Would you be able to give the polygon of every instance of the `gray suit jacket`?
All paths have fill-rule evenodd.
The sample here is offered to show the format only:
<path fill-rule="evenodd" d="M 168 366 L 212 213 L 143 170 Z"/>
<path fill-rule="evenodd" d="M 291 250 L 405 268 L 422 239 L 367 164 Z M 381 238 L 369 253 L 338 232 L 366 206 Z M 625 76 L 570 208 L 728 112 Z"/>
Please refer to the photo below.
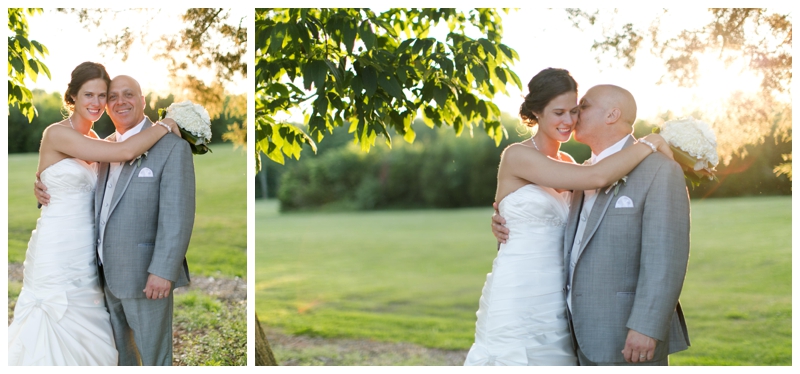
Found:
<path fill-rule="evenodd" d="M 188 143 L 174 134 L 167 134 L 149 149 L 147 156 L 142 158 L 141 164 L 124 162 L 111 203 L 108 220 L 105 227 L 103 247 L 97 250 L 103 252 L 103 272 L 106 287 L 118 298 L 145 298 L 143 291 L 150 273 L 172 281 L 175 288 L 189 284 L 188 266 L 185 258 L 191 235 L 195 213 L 195 180 L 192 156 Z M 109 163 L 100 163 L 95 201 L 95 217 L 98 223 L 109 170 Z M 152 170 L 152 177 L 139 176 L 144 168 Z M 147 118 L 145 128 L 153 125 Z"/>
<path fill-rule="evenodd" d="M 690 240 L 690 211 L 688 194 L 680 166 L 659 153 L 653 153 L 628 174 L 627 184 L 621 185 L 616 196 L 613 188 L 606 194 L 606 188 L 600 189 L 589 217 L 570 285 L 572 289 L 572 310 L 573 332 L 580 348 L 589 360 L 596 362 L 624 362 L 623 350 L 629 328 L 658 340 L 653 361 L 665 359 L 668 354 L 688 348 L 689 339 L 679 299 L 688 263 Z M 573 196 L 564 245 L 565 265 L 569 263 L 583 200 L 583 191 L 576 191 Z M 616 207 L 619 200 L 628 197 L 633 204 L 632 208 Z M 626 147 L 634 142 L 630 139 Z"/>

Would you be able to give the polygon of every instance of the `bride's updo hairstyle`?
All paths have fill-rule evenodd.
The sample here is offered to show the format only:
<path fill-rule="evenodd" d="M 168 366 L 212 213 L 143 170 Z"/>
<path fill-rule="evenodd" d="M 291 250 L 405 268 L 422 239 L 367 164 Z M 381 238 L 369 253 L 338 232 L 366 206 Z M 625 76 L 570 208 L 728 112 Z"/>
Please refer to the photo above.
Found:
<path fill-rule="evenodd" d="M 71 74 L 71 78 L 64 96 L 64 102 L 70 111 L 74 110 L 75 101 L 72 97 L 77 95 L 82 85 L 88 81 L 99 78 L 103 79 L 106 83 L 107 87 L 110 86 L 111 80 L 105 68 L 102 64 L 91 62 L 83 62 L 74 69 Z"/>
<path fill-rule="evenodd" d="M 532 127 L 538 124 L 538 119 L 534 113 L 541 113 L 551 100 L 560 95 L 569 92 L 577 92 L 577 83 L 567 70 L 555 68 L 548 68 L 541 71 L 532 78 L 528 84 L 529 93 L 525 96 L 524 101 L 521 105 L 519 114 L 524 125 Z"/>

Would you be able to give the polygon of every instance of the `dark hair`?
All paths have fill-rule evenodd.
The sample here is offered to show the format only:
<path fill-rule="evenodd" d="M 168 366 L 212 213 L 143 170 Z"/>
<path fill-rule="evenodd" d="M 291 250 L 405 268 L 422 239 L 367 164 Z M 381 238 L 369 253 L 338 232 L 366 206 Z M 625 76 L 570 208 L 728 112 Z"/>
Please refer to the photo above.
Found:
<path fill-rule="evenodd" d="M 568 92 L 577 92 L 577 83 L 566 69 L 548 68 L 539 72 L 532 78 L 528 84 L 529 93 L 525 96 L 524 101 L 521 105 L 519 114 L 524 124 L 531 127 L 538 123 L 538 119 L 534 113 L 541 113 L 550 101 L 554 98 Z"/>
<path fill-rule="evenodd" d="M 104 80 L 108 86 L 110 86 L 111 80 L 105 68 L 102 64 L 91 62 L 83 62 L 74 69 L 71 74 L 71 78 L 64 96 L 64 102 L 70 110 L 74 107 L 75 102 L 72 96 L 76 96 L 84 83 L 90 80 L 100 78 Z"/>

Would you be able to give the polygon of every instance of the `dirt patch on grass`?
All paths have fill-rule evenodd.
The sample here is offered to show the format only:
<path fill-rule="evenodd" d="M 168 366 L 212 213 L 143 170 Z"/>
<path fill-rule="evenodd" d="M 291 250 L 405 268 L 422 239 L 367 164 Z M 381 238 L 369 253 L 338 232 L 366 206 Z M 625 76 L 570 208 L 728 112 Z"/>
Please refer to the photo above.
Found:
<path fill-rule="evenodd" d="M 319 365 L 332 366 L 463 366 L 467 351 L 454 351 L 428 348 L 408 343 L 391 343 L 368 340 L 344 339 L 329 339 L 317 337 L 286 335 L 276 329 L 266 328 L 265 332 L 279 365 L 284 366 L 315 366 Z"/>

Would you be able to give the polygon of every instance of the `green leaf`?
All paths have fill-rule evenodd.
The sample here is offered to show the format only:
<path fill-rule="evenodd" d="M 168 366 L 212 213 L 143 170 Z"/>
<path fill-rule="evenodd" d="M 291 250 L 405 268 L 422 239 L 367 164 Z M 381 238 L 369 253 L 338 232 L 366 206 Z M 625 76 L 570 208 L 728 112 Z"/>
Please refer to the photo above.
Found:
<path fill-rule="evenodd" d="M 324 115 L 327 113 L 328 107 L 328 99 L 323 95 L 319 95 L 319 96 L 314 102 L 314 108 L 317 114 Z"/>
<path fill-rule="evenodd" d="M 24 72 L 25 70 L 25 65 L 22 59 L 21 59 L 17 57 L 11 57 L 9 62 L 12 66 L 15 71 L 20 72 Z"/>
<path fill-rule="evenodd" d="M 344 22 L 342 31 L 343 33 L 343 41 L 345 45 L 346 50 L 348 53 L 352 53 L 357 33 L 356 27 L 352 20 L 347 20 L 349 21 Z"/>
<path fill-rule="evenodd" d="M 341 86 L 344 82 L 343 78 L 341 73 L 333 61 L 325 60 L 325 63 L 332 74 L 337 84 L 337 86 L 341 88 Z"/>
<path fill-rule="evenodd" d="M 399 100 L 403 100 L 404 98 L 402 90 L 394 75 L 385 72 L 381 72 L 379 76 L 378 81 L 379 86 L 383 88 L 388 94 L 398 99 Z"/>
<path fill-rule="evenodd" d="M 372 23 L 373 22 L 384 29 L 392 38 L 396 38 L 399 36 L 398 35 L 395 29 L 387 22 L 383 20 L 379 19 L 371 19 Z"/>
<path fill-rule="evenodd" d="M 487 39 L 482 38 L 478 40 L 478 41 L 483 48 L 486 53 L 491 55 L 494 57 L 498 56 L 497 55 L 497 49 L 492 42 Z"/>
<path fill-rule="evenodd" d="M 449 90 L 445 87 L 439 86 L 435 86 L 433 90 L 433 93 L 434 99 L 439 107 L 442 108 L 444 107 L 446 102 L 447 102 Z"/>
<path fill-rule="evenodd" d="M 395 51 L 395 54 L 399 56 L 400 55 L 404 53 L 410 44 L 414 42 L 417 39 L 411 38 L 404 40 L 398 47 Z"/>
<path fill-rule="evenodd" d="M 378 79 L 377 72 L 370 66 L 365 67 L 361 74 L 361 79 L 363 84 L 366 91 L 366 95 L 370 97 L 374 95 L 377 89 L 378 83 Z"/>
<path fill-rule="evenodd" d="M 514 61 L 518 61 L 519 60 L 519 56 L 515 50 L 509 47 L 504 44 L 499 44 L 499 48 L 502 53 L 510 59 Z"/>
<path fill-rule="evenodd" d="M 364 43 L 367 49 L 374 49 L 377 38 L 372 29 L 372 25 L 369 21 L 365 20 L 361 24 L 359 28 L 358 33 L 361 39 Z"/>
<path fill-rule="evenodd" d="M 487 73 L 485 69 L 482 65 L 478 64 L 474 64 L 470 69 L 471 72 L 475 78 L 477 85 L 481 84 L 485 81 Z"/>
<path fill-rule="evenodd" d="M 304 81 L 304 85 L 307 91 L 311 89 L 311 83 L 313 83 L 316 88 L 318 92 L 324 89 L 325 78 L 328 70 L 326 63 L 320 60 L 314 60 L 308 62 L 304 67 L 303 71 Z"/>
<path fill-rule="evenodd" d="M 269 52 L 274 55 L 280 55 L 281 53 L 283 41 L 286 36 L 286 32 L 287 24 L 280 23 L 275 25 L 272 29 L 270 39 Z"/>
<path fill-rule="evenodd" d="M 31 44 L 36 50 L 38 50 L 41 55 L 45 55 L 46 53 L 46 48 L 40 43 L 32 39 Z"/>
<path fill-rule="evenodd" d="M 300 40 L 303 47 L 303 51 L 306 55 L 311 53 L 311 39 L 309 35 L 310 31 L 305 22 L 299 22 L 295 25 L 298 31 L 298 36 Z"/>

